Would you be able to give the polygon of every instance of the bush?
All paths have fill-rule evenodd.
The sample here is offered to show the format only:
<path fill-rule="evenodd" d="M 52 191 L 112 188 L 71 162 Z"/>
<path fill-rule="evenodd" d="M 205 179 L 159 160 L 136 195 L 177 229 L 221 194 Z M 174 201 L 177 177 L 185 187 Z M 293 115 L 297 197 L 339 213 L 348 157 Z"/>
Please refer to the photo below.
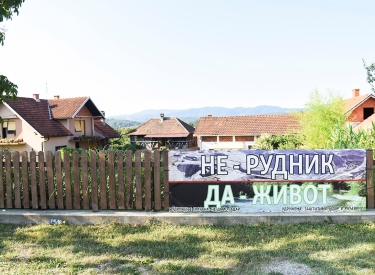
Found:
<path fill-rule="evenodd" d="M 299 149 L 302 144 L 298 137 L 294 135 L 278 135 L 262 134 L 255 142 L 253 149 L 267 150 L 282 149 Z"/>

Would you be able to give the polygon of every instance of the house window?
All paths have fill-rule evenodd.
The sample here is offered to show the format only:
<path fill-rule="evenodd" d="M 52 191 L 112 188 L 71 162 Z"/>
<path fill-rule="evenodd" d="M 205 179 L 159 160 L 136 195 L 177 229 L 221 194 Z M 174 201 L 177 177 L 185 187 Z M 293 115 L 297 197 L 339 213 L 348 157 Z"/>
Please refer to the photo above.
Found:
<path fill-rule="evenodd" d="M 83 120 L 76 120 L 74 121 L 75 125 L 75 132 L 82 132 L 82 135 L 85 135 L 85 121 Z"/>
<path fill-rule="evenodd" d="M 363 109 L 364 113 L 364 120 L 371 116 L 373 113 L 374 115 L 374 108 L 372 107 L 370 108 L 365 108 Z"/>
<path fill-rule="evenodd" d="M 9 134 L 15 135 L 16 133 L 16 126 L 15 122 L 12 122 L 7 121 L 3 122 L 3 138 L 7 138 Z"/>

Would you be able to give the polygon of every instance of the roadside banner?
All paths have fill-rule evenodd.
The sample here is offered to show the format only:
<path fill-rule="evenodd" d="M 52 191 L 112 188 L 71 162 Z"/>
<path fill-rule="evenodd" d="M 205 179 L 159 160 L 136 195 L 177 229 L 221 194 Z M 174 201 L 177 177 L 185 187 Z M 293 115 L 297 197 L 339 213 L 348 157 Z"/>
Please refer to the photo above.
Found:
<path fill-rule="evenodd" d="M 361 149 L 333 149 L 331 150 L 253 150 L 199 151 L 177 150 L 169 152 L 170 212 L 291 212 L 366 211 L 366 151 Z"/>

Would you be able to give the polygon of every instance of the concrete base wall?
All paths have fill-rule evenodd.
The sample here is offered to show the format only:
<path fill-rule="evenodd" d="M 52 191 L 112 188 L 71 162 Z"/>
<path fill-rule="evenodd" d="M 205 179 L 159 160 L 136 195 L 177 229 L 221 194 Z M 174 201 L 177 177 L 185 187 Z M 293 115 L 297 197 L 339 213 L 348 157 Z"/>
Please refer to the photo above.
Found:
<path fill-rule="evenodd" d="M 238 214 L 228 213 L 208 214 L 186 213 L 153 212 L 137 211 L 117 211 L 105 210 L 97 212 L 78 210 L 16 210 L 12 209 L 8 210 L 0 210 L 0 223 L 15 224 L 49 224 L 51 219 L 58 219 L 66 222 L 66 224 L 82 225 L 103 224 L 108 224 L 112 223 L 138 225 L 146 225 L 152 223 L 159 224 L 163 223 L 184 225 L 252 225 L 261 223 L 268 224 L 287 224 L 310 223 L 357 223 L 366 222 L 371 223 L 375 221 L 375 210 L 369 210 L 365 212 L 349 213 L 313 213 L 307 214 L 291 213 L 244 213 Z"/>

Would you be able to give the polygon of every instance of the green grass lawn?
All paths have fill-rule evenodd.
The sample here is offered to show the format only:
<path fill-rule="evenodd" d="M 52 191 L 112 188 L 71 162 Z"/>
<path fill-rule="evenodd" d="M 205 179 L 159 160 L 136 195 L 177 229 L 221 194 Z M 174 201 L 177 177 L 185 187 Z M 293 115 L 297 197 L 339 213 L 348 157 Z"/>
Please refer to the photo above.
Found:
<path fill-rule="evenodd" d="M 283 274 L 276 272 L 266 272 L 264 266 L 272 262 L 286 260 L 307 265 L 314 274 L 375 274 L 375 224 L 338 224 L 326 223 L 322 224 L 235 226 L 183 226 L 150 224 L 146 226 L 110 225 L 93 226 L 51 225 L 19 226 L 0 224 L 0 274 L 168 274 Z"/>

